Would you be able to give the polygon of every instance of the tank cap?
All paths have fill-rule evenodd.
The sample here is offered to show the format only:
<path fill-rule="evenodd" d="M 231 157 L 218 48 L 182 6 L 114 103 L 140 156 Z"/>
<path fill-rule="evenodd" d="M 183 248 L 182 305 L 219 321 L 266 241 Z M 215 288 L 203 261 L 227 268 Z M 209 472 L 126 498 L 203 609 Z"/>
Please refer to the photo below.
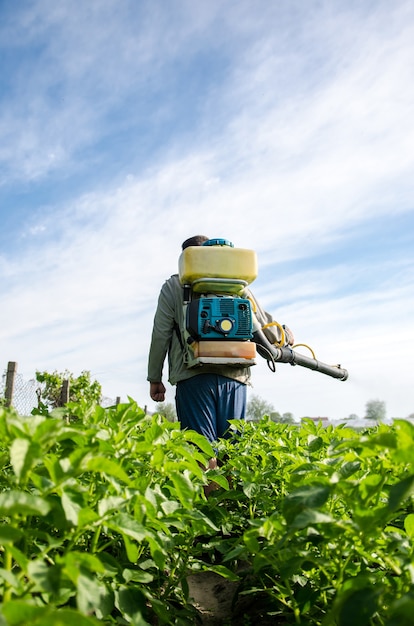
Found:
<path fill-rule="evenodd" d="M 234 244 L 228 240 L 224 239 L 217 238 L 215 239 L 210 239 L 206 241 L 201 245 L 205 246 L 228 246 L 233 248 Z"/>

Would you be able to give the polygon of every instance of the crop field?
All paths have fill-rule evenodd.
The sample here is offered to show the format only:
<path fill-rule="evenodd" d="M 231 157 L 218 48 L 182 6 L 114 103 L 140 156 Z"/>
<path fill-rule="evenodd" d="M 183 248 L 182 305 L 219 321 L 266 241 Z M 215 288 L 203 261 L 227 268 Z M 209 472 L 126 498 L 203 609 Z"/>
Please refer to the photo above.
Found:
<path fill-rule="evenodd" d="M 233 437 L 218 444 L 219 469 L 203 471 L 214 452 L 204 438 L 191 431 L 182 431 L 159 415 L 147 416 L 133 401 L 105 409 L 85 402 L 67 405 L 50 413 L 21 417 L 12 410 L 0 408 L 0 448 L 2 464 L 0 479 L 0 626 L 88 626 L 111 624 L 139 626 L 217 624 L 242 626 L 299 624 L 309 626 L 412 626 L 414 617 L 414 426 L 403 420 L 358 432 L 346 426 L 324 428 L 308 420 L 300 425 L 280 425 L 265 418 L 258 424 L 235 422 Z M 230 613 L 215 618 L 193 598 L 190 580 L 212 574 L 231 589 Z M 213 480 L 216 487 L 206 498 L 203 487 Z"/>

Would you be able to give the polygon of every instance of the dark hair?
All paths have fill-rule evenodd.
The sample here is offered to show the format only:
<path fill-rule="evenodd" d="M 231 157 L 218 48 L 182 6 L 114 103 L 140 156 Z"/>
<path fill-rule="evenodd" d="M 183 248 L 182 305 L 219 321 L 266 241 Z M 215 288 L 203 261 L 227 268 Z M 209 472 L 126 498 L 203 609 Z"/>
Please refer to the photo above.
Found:
<path fill-rule="evenodd" d="M 201 246 L 204 242 L 209 240 L 209 238 L 205 236 L 201 235 L 197 235 L 189 238 L 182 243 L 182 250 L 186 249 L 187 247 L 194 246 Z"/>

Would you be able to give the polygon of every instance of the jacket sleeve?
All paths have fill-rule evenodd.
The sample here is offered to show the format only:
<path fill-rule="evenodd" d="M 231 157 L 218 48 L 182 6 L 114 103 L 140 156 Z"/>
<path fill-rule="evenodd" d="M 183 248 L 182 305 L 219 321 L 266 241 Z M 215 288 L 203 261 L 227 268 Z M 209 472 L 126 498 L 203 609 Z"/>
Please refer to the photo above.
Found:
<path fill-rule="evenodd" d="M 164 283 L 159 296 L 158 302 L 154 318 L 152 334 L 149 352 L 148 365 L 148 373 L 147 380 L 151 382 L 161 382 L 162 380 L 164 363 L 171 343 L 174 330 L 175 318 L 175 308 L 174 297 L 171 278 Z"/>

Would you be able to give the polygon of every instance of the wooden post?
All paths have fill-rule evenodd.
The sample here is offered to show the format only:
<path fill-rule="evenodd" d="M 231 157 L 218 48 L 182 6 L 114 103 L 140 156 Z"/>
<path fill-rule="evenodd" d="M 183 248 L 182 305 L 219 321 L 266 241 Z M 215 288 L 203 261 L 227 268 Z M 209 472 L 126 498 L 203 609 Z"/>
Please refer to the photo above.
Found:
<path fill-rule="evenodd" d="M 116 399 L 116 405 L 120 404 L 121 400 L 120 396 L 117 396 Z"/>
<path fill-rule="evenodd" d="M 8 365 L 6 377 L 5 396 L 5 403 L 9 408 L 12 404 L 14 389 L 15 378 L 17 371 L 17 362 L 13 362 L 9 361 Z"/>
<path fill-rule="evenodd" d="M 69 393 L 70 385 L 69 380 L 65 379 L 67 380 L 63 380 L 62 385 L 60 399 L 60 406 L 64 406 L 65 404 L 69 402 Z"/>

